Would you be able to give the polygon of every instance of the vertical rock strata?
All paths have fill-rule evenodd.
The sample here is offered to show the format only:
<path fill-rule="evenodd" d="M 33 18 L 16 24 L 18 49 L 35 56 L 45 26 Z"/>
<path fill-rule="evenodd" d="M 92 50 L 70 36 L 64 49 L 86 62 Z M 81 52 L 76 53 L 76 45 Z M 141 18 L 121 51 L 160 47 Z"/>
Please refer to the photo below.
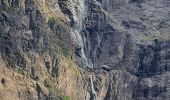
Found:
<path fill-rule="evenodd" d="M 170 61 L 170 51 L 169 53 L 170 45 L 170 27 L 170 1 L 168 0 L 1 0 L 0 3 L 0 82 L 0 100 L 170 100 Z"/>

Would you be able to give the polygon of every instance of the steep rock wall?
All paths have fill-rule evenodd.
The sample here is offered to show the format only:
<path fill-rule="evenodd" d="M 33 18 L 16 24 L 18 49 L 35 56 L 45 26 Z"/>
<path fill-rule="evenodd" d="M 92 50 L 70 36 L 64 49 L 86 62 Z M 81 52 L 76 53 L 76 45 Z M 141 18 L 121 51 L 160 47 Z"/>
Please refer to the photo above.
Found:
<path fill-rule="evenodd" d="M 52 0 L 0 0 L 0 50 L 0 77 L 1 81 L 0 88 L 0 99 L 9 100 L 13 98 L 28 100 L 63 100 L 67 99 L 76 100 L 159 100 L 169 100 L 169 52 L 169 24 L 169 0 L 103 0 Z"/>

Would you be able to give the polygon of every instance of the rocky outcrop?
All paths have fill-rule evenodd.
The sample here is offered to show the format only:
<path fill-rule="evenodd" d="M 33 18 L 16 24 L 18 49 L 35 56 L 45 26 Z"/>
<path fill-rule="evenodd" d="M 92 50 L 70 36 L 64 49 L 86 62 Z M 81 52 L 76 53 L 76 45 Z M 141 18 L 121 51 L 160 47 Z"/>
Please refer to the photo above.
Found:
<path fill-rule="evenodd" d="M 131 74 L 128 76 L 127 74 L 125 80 L 132 77 L 133 82 L 129 84 L 125 82 L 122 82 L 118 79 L 113 80 L 109 82 L 110 87 L 116 84 L 111 82 L 113 81 L 120 82 L 117 87 L 120 91 L 116 91 L 116 88 L 111 87 L 107 90 L 109 91 L 105 97 L 106 100 L 114 100 L 112 99 L 121 100 L 154 100 L 152 99 L 161 100 L 168 100 L 168 94 L 169 92 L 168 87 L 168 83 L 163 79 L 170 77 L 166 74 L 169 73 L 168 67 L 169 65 L 169 57 L 168 59 L 169 51 L 169 27 L 168 29 L 169 13 L 167 4 L 170 1 L 164 0 L 155 1 L 153 0 L 149 1 L 143 0 L 96 0 L 90 1 L 90 0 L 86 2 L 87 10 L 87 14 L 85 20 L 85 27 L 83 30 L 86 40 L 85 46 L 86 50 L 86 53 L 96 69 L 101 68 L 107 71 L 107 73 L 113 74 L 113 76 L 117 76 L 110 72 L 110 71 L 114 70 L 123 77 L 122 78 L 123 81 L 124 77 L 121 72 Z M 121 90 L 125 91 L 127 86 L 129 91 L 128 94 L 121 92 Z M 163 22 L 165 26 L 158 28 Z M 121 88 L 122 84 L 126 87 Z M 119 93 L 117 94 L 111 94 L 113 93 Z M 118 96 L 120 92 L 121 96 Z M 108 67 L 110 70 L 109 72 Z"/>
<path fill-rule="evenodd" d="M 18 100 L 22 99 L 27 100 L 65 100 L 69 99 L 74 100 L 169 100 L 169 93 L 170 89 L 169 82 L 169 57 L 170 53 L 169 50 L 170 46 L 169 33 L 170 27 L 169 20 L 169 6 L 170 2 L 167 0 L 86 0 L 1 0 L 0 3 L 0 72 L 0 99 L 5 100 L 10 100 L 14 98 Z"/>

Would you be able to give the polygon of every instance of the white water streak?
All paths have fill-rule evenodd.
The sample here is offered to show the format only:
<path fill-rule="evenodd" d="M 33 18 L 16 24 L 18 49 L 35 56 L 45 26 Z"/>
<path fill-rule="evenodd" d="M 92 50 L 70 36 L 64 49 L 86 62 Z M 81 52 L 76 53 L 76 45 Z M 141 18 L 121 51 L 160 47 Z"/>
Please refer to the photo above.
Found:
<path fill-rule="evenodd" d="M 88 62 L 87 58 L 85 54 L 84 45 L 84 41 L 83 41 L 81 33 L 82 33 L 83 25 L 83 19 L 84 21 L 86 11 L 85 10 L 85 1 L 83 0 L 79 0 L 79 7 L 78 18 L 78 22 L 75 28 L 75 31 L 74 31 L 76 35 L 78 41 L 81 47 L 81 55 L 84 61 L 85 65 L 85 66 L 90 67 L 93 65 L 89 64 L 89 60 Z"/>
<path fill-rule="evenodd" d="M 96 100 L 97 98 L 97 94 L 94 88 L 93 79 L 92 75 L 90 75 L 90 79 L 91 87 L 91 91 L 93 96 L 93 100 Z"/>

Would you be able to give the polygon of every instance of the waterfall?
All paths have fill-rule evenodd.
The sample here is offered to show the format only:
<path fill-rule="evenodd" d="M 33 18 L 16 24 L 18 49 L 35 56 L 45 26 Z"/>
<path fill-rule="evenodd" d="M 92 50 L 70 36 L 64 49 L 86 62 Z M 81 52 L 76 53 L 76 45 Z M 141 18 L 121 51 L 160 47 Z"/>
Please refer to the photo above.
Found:
<path fill-rule="evenodd" d="M 86 13 L 85 8 L 85 0 L 79 0 L 79 8 L 80 6 L 79 11 L 77 23 L 75 27 L 74 32 L 79 44 L 80 44 L 81 48 L 81 55 L 85 63 L 84 62 L 85 66 L 86 66 L 90 68 L 94 68 L 93 67 L 92 63 L 88 60 L 85 54 L 84 45 L 85 44 L 82 35 L 83 37 L 82 33 L 83 27 L 83 21 L 85 17 Z M 89 73 L 90 81 L 91 94 L 91 96 L 87 90 L 86 92 L 86 96 L 85 100 L 90 100 L 92 97 L 92 100 L 97 100 L 97 94 L 94 88 L 93 79 L 92 75 L 90 74 Z"/>
<path fill-rule="evenodd" d="M 97 94 L 94 88 L 93 79 L 92 75 L 90 75 L 90 80 L 91 88 L 92 96 L 93 100 L 97 100 Z"/>
<path fill-rule="evenodd" d="M 81 31 L 77 30 L 75 30 L 74 33 L 76 34 L 76 38 L 77 38 L 79 45 L 80 43 L 81 49 L 81 56 L 83 59 L 85 63 L 85 66 L 89 67 L 87 58 L 85 54 L 84 45 L 84 43 L 81 35 Z"/>
<path fill-rule="evenodd" d="M 79 20 L 78 19 L 78 24 L 76 25 L 78 25 L 77 29 L 78 33 L 77 31 L 77 37 L 81 46 L 81 51 L 82 57 L 84 60 L 87 67 L 88 65 L 88 63 L 86 55 L 85 56 L 84 43 L 82 37 L 81 32 L 83 28 L 83 22 L 85 15 L 85 1 L 83 0 L 79 0 L 80 5 L 80 9 L 78 18 Z"/>
<path fill-rule="evenodd" d="M 86 91 L 86 95 L 85 100 L 90 100 L 90 95 L 88 91 Z"/>
<path fill-rule="evenodd" d="M 85 54 L 84 46 L 84 42 L 82 36 L 81 32 L 82 34 L 83 25 L 83 21 L 85 17 L 86 13 L 85 8 L 85 0 L 79 0 L 79 8 L 78 17 L 77 24 L 76 24 L 74 32 L 79 43 L 81 47 L 81 55 L 84 61 L 85 66 L 88 67 L 92 68 L 92 65 L 88 60 Z"/>

